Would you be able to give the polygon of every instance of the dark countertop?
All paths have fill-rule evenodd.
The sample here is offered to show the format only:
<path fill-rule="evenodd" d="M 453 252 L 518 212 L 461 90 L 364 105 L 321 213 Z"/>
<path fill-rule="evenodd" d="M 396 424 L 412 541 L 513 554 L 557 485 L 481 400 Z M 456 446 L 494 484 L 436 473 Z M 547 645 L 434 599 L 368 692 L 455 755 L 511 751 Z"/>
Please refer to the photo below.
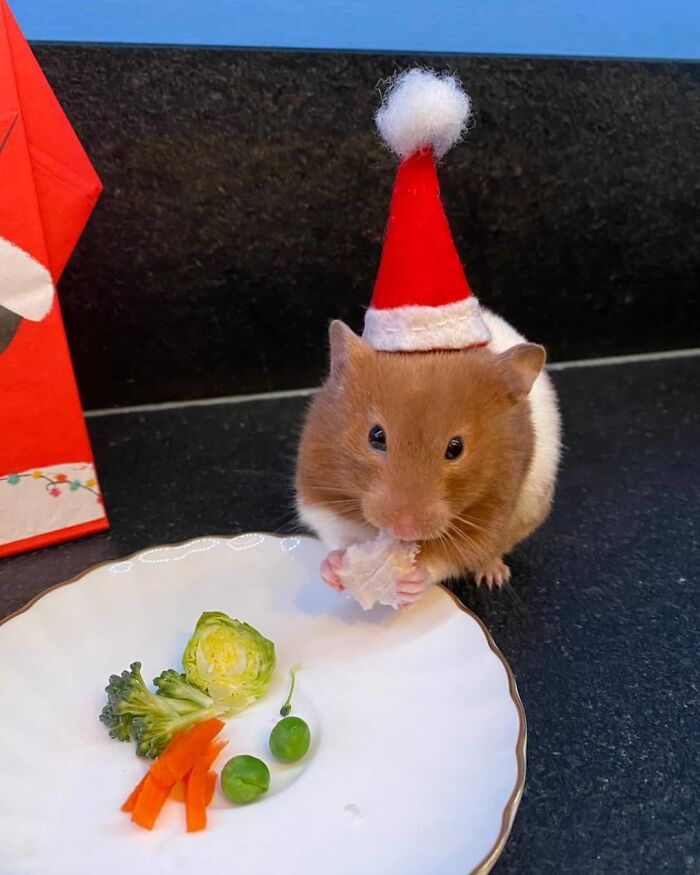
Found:
<path fill-rule="evenodd" d="M 452 232 L 474 293 L 529 338 L 546 340 L 551 361 L 695 346 L 700 335 L 700 161 L 700 64 L 693 63 L 386 54 L 358 52 L 242 51 L 213 48 L 37 44 L 38 58 L 104 184 L 104 191 L 61 280 L 61 305 L 83 402 L 92 408 L 314 386 L 325 367 L 325 328 L 332 317 L 360 328 L 378 265 L 396 162 L 376 136 L 377 82 L 413 64 L 457 72 L 470 94 L 476 115 L 465 142 L 440 162 L 440 186 Z"/>
<path fill-rule="evenodd" d="M 561 395 L 567 447 L 554 514 L 513 556 L 514 587 L 503 593 L 476 592 L 468 583 L 457 588 L 460 596 L 488 625 L 514 671 L 528 716 L 528 775 L 524 798 L 511 837 L 494 871 L 501 873 L 675 873 L 700 871 L 698 716 L 699 611 L 700 357 L 559 371 L 554 376 Z M 296 439 L 305 398 L 287 398 L 94 417 L 88 421 L 112 527 L 112 532 L 0 562 L 0 617 L 14 610 L 44 588 L 98 562 L 159 543 L 222 532 L 293 529 L 291 477 Z"/>

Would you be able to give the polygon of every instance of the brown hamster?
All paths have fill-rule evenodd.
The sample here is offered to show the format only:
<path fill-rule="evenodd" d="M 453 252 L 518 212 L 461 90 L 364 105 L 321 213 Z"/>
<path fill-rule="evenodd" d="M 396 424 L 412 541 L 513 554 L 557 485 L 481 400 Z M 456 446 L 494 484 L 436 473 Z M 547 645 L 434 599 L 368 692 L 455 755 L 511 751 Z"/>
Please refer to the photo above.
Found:
<path fill-rule="evenodd" d="M 493 338 L 488 348 L 422 353 L 379 352 L 369 347 L 340 321 L 330 325 L 331 374 L 310 405 L 299 448 L 296 483 L 299 517 L 316 532 L 331 552 L 321 571 L 328 584 L 339 585 L 335 574 L 345 549 L 353 543 L 369 540 L 382 530 L 401 540 L 420 542 L 417 572 L 403 592 L 417 595 L 429 583 L 467 573 L 491 586 L 507 582 L 510 572 L 501 557 L 545 520 L 551 505 L 560 450 L 560 422 L 554 390 L 544 370 L 545 349 L 526 342 L 510 325 L 487 310 L 483 314 Z"/>

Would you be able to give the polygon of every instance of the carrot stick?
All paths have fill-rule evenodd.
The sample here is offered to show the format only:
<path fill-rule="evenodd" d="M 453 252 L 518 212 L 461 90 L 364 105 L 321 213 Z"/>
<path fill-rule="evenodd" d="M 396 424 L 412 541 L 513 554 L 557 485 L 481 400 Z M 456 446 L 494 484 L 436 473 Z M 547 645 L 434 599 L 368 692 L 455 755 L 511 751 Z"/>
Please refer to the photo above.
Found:
<path fill-rule="evenodd" d="M 206 765 L 207 769 L 211 768 L 211 767 L 217 758 L 219 754 L 227 745 L 228 741 L 224 739 L 219 739 L 212 742 L 203 756 L 202 759 Z"/>
<path fill-rule="evenodd" d="M 206 807 L 213 794 L 216 777 L 210 791 L 211 779 L 209 769 L 227 743 L 223 740 L 213 741 L 224 725 L 220 720 L 213 718 L 195 726 L 173 739 L 122 805 L 120 810 L 132 813 L 132 821 L 147 829 L 152 829 L 165 801 L 169 795 L 186 802 L 188 831 L 203 829 L 206 825 Z M 190 780 L 194 771 L 195 781 L 190 789 Z M 185 786 L 182 780 L 189 775 Z"/>
<path fill-rule="evenodd" d="M 176 801 L 184 803 L 186 799 L 186 778 L 179 781 L 175 784 L 173 786 L 170 793 L 170 798 Z"/>
<path fill-rule="evenodd" d="M 201 758 L 196 762 L 191 771 L 187 781 L 186 804 L 186 817 L 187 831 L 192 832 L 204 829 L 207 823 L 206 806 L 205 801 L 208 767 Z"/>
<path fill-rule="evenodd" d="M 217 775 L 209 769 L 221 751 L 228 744 L 224 739 L 211 743 L 205 753 L 194 765 L 188 775 L 186 785 L 186 813 L 187 831 L 192 832 L 204 829 L 207 823 L 206 809 L 213 797 Z"/>
<path fill-rule="evenodd" d="M 131 818 L 133 822 L 146 829 L 152 829 L 159 814 L 169 794 L 169 788 L 163 786 L 157 782 L 149 772 L 136 802 Z"/>
<path fill-rule="evenodd" d="M 206 773 L 205 788 L 205 805 L 209 806 L 213 798 L 215 792 L 217 780 L 217 773 L 214 771 L 210 771 Z"/>
<path fill-rule="evenodd" d="M 180 736 L 176 736 L 152 765 L 149 773 L 156 782 L 169 789 L 192 769 L 194 765 L 206 752 L 210 744 L 223 727 L 224 723 L 215 717 L 194 726 Z"/>
<path fill-rule="evenodd" d="M 132 812 L 136 804 L 138 798 L 146 780 L 147 776 L 146 774 L 135 787 L 122 805 L 120 810 L 124 812 Z"/>
<path fill-rule="evenodd" d="M 210 744 L 201 760 L 207 769 L 211 767 L 219 754 L 228 743 L 225 739 L 215 741 Z M 170 798 L 176 801 L 182 802 L 186 802 L 186 786 L 188 775 L 174 784 L 170 793 Z M 210 772 L 214 777 L 216 780 L 216 773 Z"/>

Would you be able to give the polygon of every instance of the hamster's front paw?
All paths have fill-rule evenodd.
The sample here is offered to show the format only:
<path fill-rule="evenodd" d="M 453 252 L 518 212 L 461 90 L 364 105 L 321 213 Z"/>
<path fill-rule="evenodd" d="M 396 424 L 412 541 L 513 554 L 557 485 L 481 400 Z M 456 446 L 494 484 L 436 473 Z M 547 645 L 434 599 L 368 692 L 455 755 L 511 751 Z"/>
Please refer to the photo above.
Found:
<path fill-rule="evenodd" d="M 419 561 L 411 572 L 403 575 L 396 583 L 396 595 L 402 607 L 406 607 L 414 603 L 423 595 L 434 579 L 427 567 Z"/>
<path fill-rule="evenodd" d="M 326 584 L 340 592 L 345 589 L 338 575 L 343 563 L 345 551 L 334 550 L 329 553 L 322 562 L 320 568 L 321 575 Z"/>
<path fill-rule="evenodd" d="M 479 570 L 474 576 L 477 585 L 485 584 L 491 591 L 494 587 L 499 589 L 506 584 L 510 580 L 511 574 L 509 567 L 500 558 L 496 558 L 487 566 Z"/>

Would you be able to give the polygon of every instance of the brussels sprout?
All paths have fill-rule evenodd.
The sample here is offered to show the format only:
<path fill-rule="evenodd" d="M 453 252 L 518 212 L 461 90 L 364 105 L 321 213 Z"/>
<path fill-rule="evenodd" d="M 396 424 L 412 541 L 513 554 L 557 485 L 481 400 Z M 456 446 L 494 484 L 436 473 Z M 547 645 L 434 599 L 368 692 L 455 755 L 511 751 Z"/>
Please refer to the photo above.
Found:
<path fill-rule="evenodd" d="M 276 665 L 274 644 L 265 638 L 249 624 L 231 618 L 221 612 L 204 612 L 198 621 L 193 634 L 185 648 L 182 660 L 187 681 L 206 693 L 216 702 L 225 702 L 232 711 L 243 709 L 267 691 Z"/>

